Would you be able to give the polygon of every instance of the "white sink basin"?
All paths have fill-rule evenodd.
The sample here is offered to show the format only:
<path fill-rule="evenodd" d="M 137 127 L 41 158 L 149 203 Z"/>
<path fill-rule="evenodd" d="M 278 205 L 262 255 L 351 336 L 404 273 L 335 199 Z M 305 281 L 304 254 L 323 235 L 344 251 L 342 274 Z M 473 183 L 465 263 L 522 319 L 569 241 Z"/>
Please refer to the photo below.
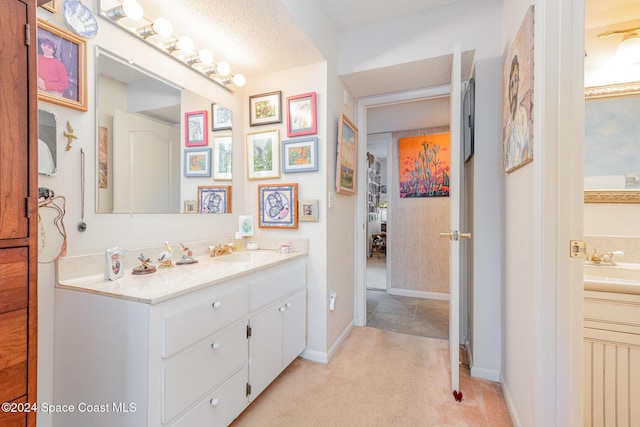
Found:
<path fill-rule="evenodd" d="M 636 282 L 640 285 L 640 264 L 619 263 L 615 266 L 607 265 L 585 264 L 584 269 L 584 279 L 588 281 L 623 282 L 626 283 Z"/>

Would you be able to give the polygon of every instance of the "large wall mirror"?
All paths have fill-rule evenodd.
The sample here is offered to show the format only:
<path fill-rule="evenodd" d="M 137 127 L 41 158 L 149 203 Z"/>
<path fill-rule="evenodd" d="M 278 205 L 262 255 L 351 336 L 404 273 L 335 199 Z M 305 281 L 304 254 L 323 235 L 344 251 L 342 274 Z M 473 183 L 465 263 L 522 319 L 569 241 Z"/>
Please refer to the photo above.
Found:
<path fill-rule="evenodd" d="M 584 161 L 585 183 L 585 202 L 596 203 L 640 203 L 640 115 L 640 82 L 585 88 L 585 151 Z"/>
<path fill-rule="evenodd" d="M 205 185 L 202 178 L 185 177 L 182 168 L 182 122 L 186 111 L 211 109 L 211 101 L 160 77 L 102 48 L 97 48 L 96 75 L 96 121 L 97 125 L 96 170 L 96 213 L 180 213 L 183 209 L 183 200 L 195 198 L 198 185 Z"/>

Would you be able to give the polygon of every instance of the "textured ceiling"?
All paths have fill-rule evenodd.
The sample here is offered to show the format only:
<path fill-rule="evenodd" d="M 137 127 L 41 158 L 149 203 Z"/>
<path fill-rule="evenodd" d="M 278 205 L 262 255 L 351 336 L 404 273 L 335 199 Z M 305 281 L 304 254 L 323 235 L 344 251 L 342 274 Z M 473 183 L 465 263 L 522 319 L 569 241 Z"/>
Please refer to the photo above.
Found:
<path fill-rule="evenodd" d="M 461 0 L 396 0 L 392 1 L 386 0 L 319 0 L 319 3 L 336 28 L 340 31 L 366 24 L 374 23 L 392 19 L 397 17 L 427 10 L 436 7 L 443 6 L 459 2 Z"/>

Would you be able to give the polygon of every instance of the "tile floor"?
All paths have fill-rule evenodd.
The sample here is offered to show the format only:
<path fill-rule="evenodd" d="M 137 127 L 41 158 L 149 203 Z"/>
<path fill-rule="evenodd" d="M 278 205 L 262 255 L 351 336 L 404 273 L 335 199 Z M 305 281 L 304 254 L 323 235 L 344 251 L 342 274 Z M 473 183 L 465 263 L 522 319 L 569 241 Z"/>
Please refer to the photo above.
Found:
<path fill-rule="evenodd" d="M 419 336 L 448 340 L 449 329 L 448 320 L 449 312 L 448 301 L 437 300 L 391 295 L 383 290 L 367 289 L 367 326 L 379 329 Z"/>

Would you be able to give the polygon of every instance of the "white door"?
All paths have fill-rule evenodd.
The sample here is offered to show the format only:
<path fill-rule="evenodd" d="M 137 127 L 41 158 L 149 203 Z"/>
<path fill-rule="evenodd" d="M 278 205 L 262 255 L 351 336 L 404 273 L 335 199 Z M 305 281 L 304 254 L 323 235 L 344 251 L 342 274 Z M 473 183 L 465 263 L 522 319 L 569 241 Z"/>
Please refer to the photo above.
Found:
<path fill-rule="evenodd" d="M 153 212 L 168 212 L 177 211 L 175 201 L 179 195 L 173 184 L 179 174 L 176 170 L 180 162 L 173 153 L 180 143 L 180 135 L 178 129 L 144 117 L 117 110 L 114 119 L 114 212 L 134 212 L 138 213 Z"/>
<path fill-rule="evenodd" d="M 463 162 L 461 152 L 461 54 L 460 43 L 456 43 L 454 47 L 452 67 L 450 104 L 451 113 L 450 120 L 450 142 L 451 152 L 449 193 L 450 203 L 450 230 L 440 234 L 450 239 L 449 316 L 449 334 L 451 381 L 451 389 L 457 401 L 461 399 L 462 395 L 459 389 L 459 351 L 460 331 L 459 326 L 460 302 L 460 248 L 461 244 L 460 239 L 464 237 L 468 238 L 470 235 L 460 231 L 461 181 Z"/>

